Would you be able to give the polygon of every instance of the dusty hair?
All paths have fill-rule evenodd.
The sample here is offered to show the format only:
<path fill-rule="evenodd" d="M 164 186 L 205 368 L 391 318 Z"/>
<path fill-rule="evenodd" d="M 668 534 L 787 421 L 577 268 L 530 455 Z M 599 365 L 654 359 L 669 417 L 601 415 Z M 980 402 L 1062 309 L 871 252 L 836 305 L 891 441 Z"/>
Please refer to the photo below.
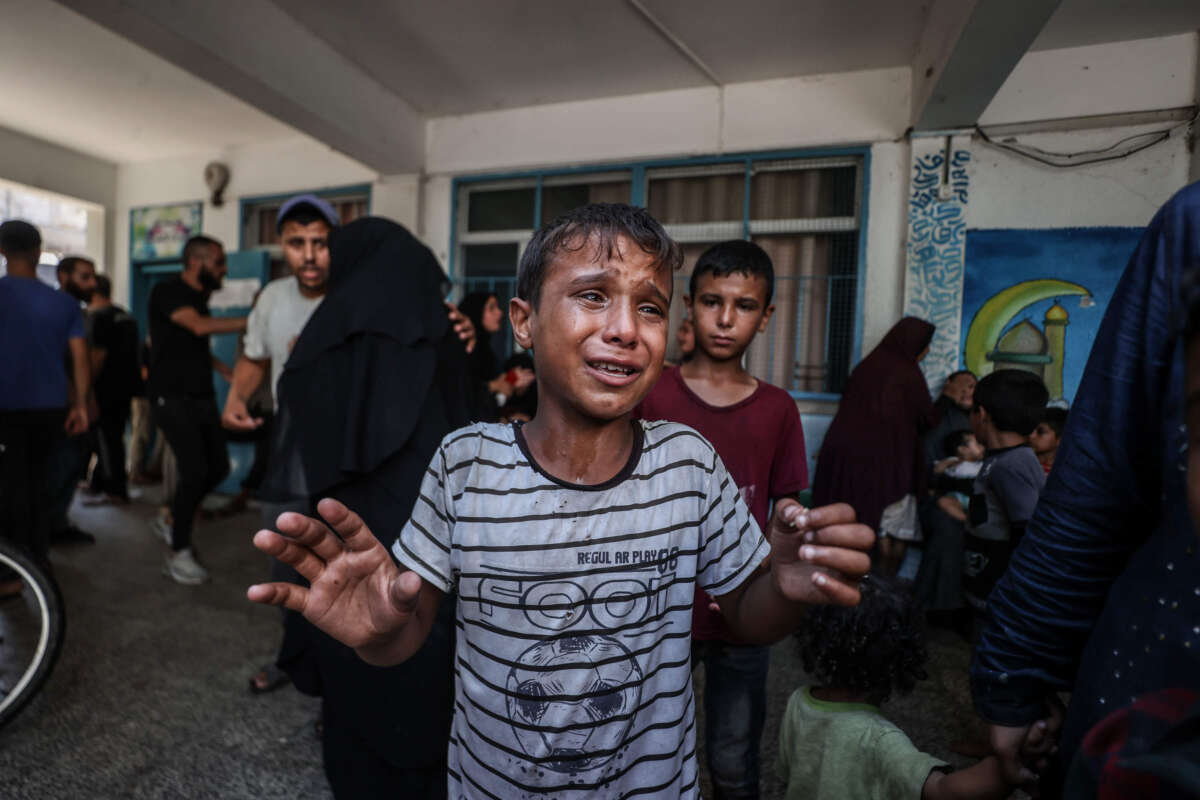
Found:
<path fill-rule="evenodd" d="M 621 203 L 593 203 L 566 212 L 537 230 L 522 254 L 518 268 L 516 295 L 536 308 L 549 264 L 561 253 L 578 251 L 591 247 L 595 249 L 597 258 L 609 258 L 619 253 L 618 238 L 624 236 L 653 258 L 657 269 L 670 273 L 679 268 L 682 262 L 682 252 L 678 245 L 646 210 Z"/>

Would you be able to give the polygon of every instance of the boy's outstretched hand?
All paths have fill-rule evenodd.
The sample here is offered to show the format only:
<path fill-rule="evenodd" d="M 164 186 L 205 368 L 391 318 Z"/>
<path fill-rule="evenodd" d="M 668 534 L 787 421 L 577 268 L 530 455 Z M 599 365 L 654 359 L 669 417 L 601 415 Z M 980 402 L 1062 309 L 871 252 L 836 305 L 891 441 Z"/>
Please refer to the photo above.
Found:
<path fill-rule="evenodd" d="M 254 545 L 261 551 L 295 568 L 311 585 L 307 588 L 289 583 L 260 584 L 249 587 L 246 597 L 255 602 L 282 606 L 302 614 L 311 623 L 374 663 L 395 663 L 404 658 L 391 656 L 397 639 L 417 613 L 423 582 L 416 573 L 401 570 L 358 515 L 336 500 L 326 498 L 317 505 L 318 514 L 338 533 L 337 537 L 320 521 L 292 512 L 282 514 L 276 522 L 280 533 L 262 529 L 254 535 Z"/>
<path fill-rule="evenodd" d="M 776 503 L 767 535 L 771 548 L 771 577 L 780 593 L 789 600 L 811 604 L 856 605 L 861 598 L 857 585 L 859 579 L 870 570 L 869 552 L 875 541 L 875 535 L 869 527 L 857 523 L 854 509 L 843 503 L 808 510 L 793 499 L 780 499 Z"/>

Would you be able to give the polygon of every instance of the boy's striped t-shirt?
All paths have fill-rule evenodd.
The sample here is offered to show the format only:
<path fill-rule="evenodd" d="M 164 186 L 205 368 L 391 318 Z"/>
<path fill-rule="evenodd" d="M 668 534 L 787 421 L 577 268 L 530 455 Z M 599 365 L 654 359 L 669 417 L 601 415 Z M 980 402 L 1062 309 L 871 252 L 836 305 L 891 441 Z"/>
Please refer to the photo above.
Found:
<path fill-rule="evenodd" d="M 417 505 L 392 551 L 402 563 L 442 590 L 457 590 L 456 705 L 448 756 L 450 798 L 558 797 L 562 798 L 699 797 L 689 645 L 694 585 L 717 597 L 738 587 L 766 558 L 769 547 L 713 448 L 693 429 L 673 422 L 635 422 L 635 445 L 624 470 L 602 486 L 574 486 L 551 476 L 534 463 L 518 427 L 482 423 L 447 435 L 429 467 Z"/>

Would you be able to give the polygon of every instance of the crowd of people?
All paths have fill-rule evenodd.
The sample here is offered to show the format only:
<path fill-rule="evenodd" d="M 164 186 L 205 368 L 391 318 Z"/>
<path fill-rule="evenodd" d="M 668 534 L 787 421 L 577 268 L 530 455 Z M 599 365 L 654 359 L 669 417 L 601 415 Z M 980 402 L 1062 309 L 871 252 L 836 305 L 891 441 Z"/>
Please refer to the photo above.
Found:
<path fill-rule="evenodd" d="M 747 240 L 716 243 L 699 256 L 689 275 L 683 324 L 670 330 L 672 287 L 683 251 L 646 211 L 619 204 L 585 205 L 541 226 L 520 257 L 515 298 L 475 291 L 455 306 L 435 255 L 400 225 L 374 217 L 343 224 L 330 204 L 311 194 L 288 199 L 276 218 L 288 274 L 263 286 L 247 318 L 213 317 L 207 303 L 227 272 L 221 242 L 196 235 L 183 248 L 181 273 L 154 286 L 147 309 L 149 348 L 91 260 L 63 258 L 57 291 L 35 278 L 41 238 L 26 222 L 0 224 L 0 434 L 5 486 L 0 523 L 45 564 L 53 541 L 87 538 L 66 522 L 66 509 L 88 464 L 94 502 L 129 502 L 124 435 L 132 413 L 131 469 L 146 472 L 147 428 L 159 430 L 175 472 L 166 510 L 151 527 L 165 541 L 164 574 L 185 586 L 209 579 L 193 540 L 202 500 L 229 474 L 228 438 L 257 441 L 255 476 L 242 483 L 264 512 L 254 546 L 273 557 L 270 582 L 249 587 L 249 600 L 281 607 L 280 640 L 249 686 L 260 693 L 287 685 L 321 697 L 324 768 L 335 797 L 698 797 L 697 739 L 703 738 L 714 798 L 758 798 L 771 644 L 793 635 L 811 682 L 789 698 L 775 752 L 788 797 L 1007 797 L 1018 788 L 1077 798 L 1139 786 L 1152 796 L 1196 796 L 1200 591 L 1196 585 L 1200 463 L 1189 473 L 1188 430 L 1198 431 L 1200 296 L 1200 185 L 1182 191 L 1153 221 L 1108 310 L 1072 411 L 1052 406 L 1040 377 L 1028 371 L 952 372 L 934 400 L 921 367 L 936 329 L 920 318 L 901 318 L 851 373 L 810 478 L 803 424 L 792 396 L 747 372 L 744 354 L 772 320 L 775 272 L 767 252 Z M 954 629 L 972 646 L 971 687 L 980 721 L 973 766 L 959 770 L 916 748 L 880 707 L 925 679 L 927 625 Z M 210 338 L 243 334 L 233 367 L 212 357 Z M 213 385 L 214 370 L 231 383 L 221 409 Z M 0 575 L 0 594 L 20 592 L 19 580 Z M 703 697 L 691 694 L 695 669 L 704 670 Z M 681 361 L 663 367 L 672 335 Z"/>

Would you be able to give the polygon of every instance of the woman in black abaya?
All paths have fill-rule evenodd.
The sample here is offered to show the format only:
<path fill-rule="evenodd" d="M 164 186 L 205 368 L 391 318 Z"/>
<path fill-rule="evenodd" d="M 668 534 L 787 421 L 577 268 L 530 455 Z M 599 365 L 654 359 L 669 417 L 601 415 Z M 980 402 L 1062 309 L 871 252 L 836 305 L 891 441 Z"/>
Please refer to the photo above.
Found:
<path fill-rule="evenodd" d="M 298 338 L 280 381 L 275 464 L 271 482 L 276 493 L 309 498 L 310 503 L 332 496 L 357 512 L 388 550 L 411 514 L 426 467 L 444 434 L 469 422 L 466 350 L 446 317 L 445 277 L 431 252 L 402 227 L 385 219 L 366 218 L 341 228 L 332 235 L 329 292 Z M 326 774 L 336 798 L 446 797 L 445 763 L 453 695 L 453 601 L 443 602 L 429 638 L 420 652 L 406 663 L 385 669 L 365 664 L 353 651 L 313 628 L 297 614 L 289 614 L 280 664 L 303 692 L 323 696 L 323 749 Z"/>

